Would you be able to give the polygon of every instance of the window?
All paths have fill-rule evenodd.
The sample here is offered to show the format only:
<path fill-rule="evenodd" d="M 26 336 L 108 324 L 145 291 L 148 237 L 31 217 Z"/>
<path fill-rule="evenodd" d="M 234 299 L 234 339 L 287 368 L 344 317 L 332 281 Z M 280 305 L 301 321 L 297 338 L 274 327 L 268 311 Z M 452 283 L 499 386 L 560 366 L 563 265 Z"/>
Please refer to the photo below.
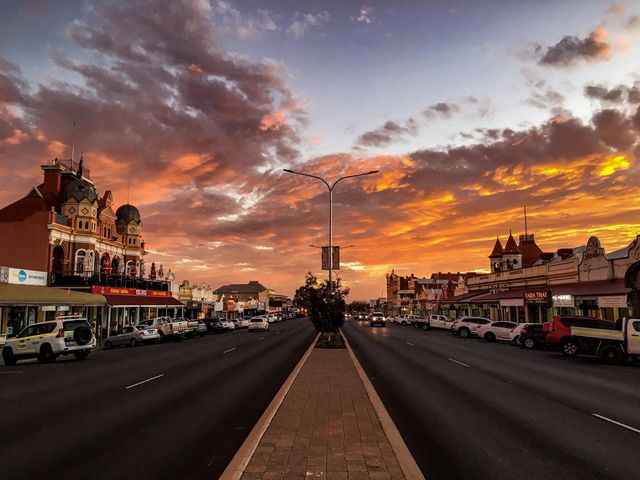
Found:
<path fill-rule="evenodd" d="M 85 271 L 86 257 L 86 252 L 83 250 L 79 250 L 76 252 L 75 269 L 75 273 L 82 273 Z"/>
<path fill-rule="evenodd" d="M 34 334 L 40 335 L 44 335 L 50 333 L 52 333 L 55 329 L 57 325 L 57 323 L 53 322 L 47 322 L 49 323 L 44 323 L 36 324 L 37 328 L 37 332 Z"/>
<path fill-rule="evenodd" d="M 20 332 L 17 337 L 19 338 L 23 338 L 29 336 L 36 335 L 39 327 L 39 325 L 31 325 Z"/>
<path fill-rule="evenodd" d="M 71 321 L 67 321 L 63 322 L 63 327 L 65 331 L 72 331 L 81 326 L 87 327 L 91 327 L 90 326 L 86 320 L 69 320 Z"/>
<path fill-rule="evenodd" d="M 634 321 L 632 325 L 633 325 L 633 327 L 636 331 L 640 332 L 640 321 Z"/>

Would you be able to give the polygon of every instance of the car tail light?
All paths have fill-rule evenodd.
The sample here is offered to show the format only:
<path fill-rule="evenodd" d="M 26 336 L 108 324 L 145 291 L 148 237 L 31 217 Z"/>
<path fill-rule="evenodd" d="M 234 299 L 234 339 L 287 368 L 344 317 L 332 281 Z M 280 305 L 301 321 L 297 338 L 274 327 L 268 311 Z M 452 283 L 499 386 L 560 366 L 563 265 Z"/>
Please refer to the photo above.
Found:
<path fill-rule="evenodd" d="M 56 338 L 63 338 L 64 336 L 64 328 L 60 328 L 58 331 L 57 335 L 56 333 Z"/>

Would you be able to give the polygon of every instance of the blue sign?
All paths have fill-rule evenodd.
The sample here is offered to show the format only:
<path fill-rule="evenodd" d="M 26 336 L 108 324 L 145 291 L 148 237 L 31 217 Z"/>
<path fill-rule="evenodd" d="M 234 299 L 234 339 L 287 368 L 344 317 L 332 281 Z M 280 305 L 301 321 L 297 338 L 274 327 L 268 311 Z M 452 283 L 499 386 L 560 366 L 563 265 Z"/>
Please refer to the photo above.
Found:
<path fill-rule="evenodd" d="M 25 282 L 27 279 L 27 274 L 24 270 L 20 270 L 18 273 L 18 278 L 20 282 Z"/>

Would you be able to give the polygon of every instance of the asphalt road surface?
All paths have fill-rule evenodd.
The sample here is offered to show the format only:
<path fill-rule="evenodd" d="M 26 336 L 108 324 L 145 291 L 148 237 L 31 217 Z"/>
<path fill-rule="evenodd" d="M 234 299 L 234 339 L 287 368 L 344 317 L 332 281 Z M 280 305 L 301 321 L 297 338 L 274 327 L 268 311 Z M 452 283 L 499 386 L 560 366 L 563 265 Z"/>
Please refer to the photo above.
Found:
<path fill-rule="evenodd" d="M 460 339 L 445 331 L 425 331 L 393 325 L 371 328 L 367 323 L 347 322 L 343 330 L 427 480 L 446 479 L 572 479 L 640 479 L 640 362 L 619 366 L 606 366 L 588 358 L 569 358 L 551 351 L 525 351 L 513 345 L 490 343 L 475 339 Z"/>
<path fill-rule="evenodd" d="M 47 479 L 181 478 L 218 478 L 314 338 L 315 331 L 307 319 L 295 319 L 271 325 L 270 332 L 249 333 L 246 329 L 173 343 L 92 352 L 87 361 L 78 361 L 73 357 L 59 359 L 55 364 L 19 363 L 14 367 L 0 367 L 0 479 Z"/>

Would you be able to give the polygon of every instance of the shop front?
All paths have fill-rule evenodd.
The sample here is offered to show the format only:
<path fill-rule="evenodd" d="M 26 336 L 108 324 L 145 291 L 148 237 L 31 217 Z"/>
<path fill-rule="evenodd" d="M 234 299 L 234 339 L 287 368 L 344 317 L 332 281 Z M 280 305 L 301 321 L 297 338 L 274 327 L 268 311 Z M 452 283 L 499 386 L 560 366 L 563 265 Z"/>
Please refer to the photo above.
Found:
<path fill-rule="evenodd" d="M 10 337 L 15 335 L 25 327 L 35 323 L 51 320 L 61 315 L 81 314 L 87 318 L 89 322 L 95 325 L 101 310 L 106 303 L 106 297 L 99 295 L 41 286 L 5 284 L 0 284 L 0 334 Z"/>
<path fill-rule="evenodd" d="M 91 291 L 102 293 L 106 300 L 106 305 L 101 315 L 100 321 L 96 326 L 96 331 L 100 338 L 107 338 L 112 335 L 121 327 L 136 324 L 143 320 L 160 316 L 183 317 L 185 304 L 173 297 L 170 292 L 161 291 L 94 286 Z"/>
<path fill-rule="evenodd" d="M 628 303 L 628 299 L 631 289 L 625 286 L 623 279 L 611 281 L 589 282 L 552 286 L 552 294 L 554 315 L 574 315 L 594 317 L 615 322 L 625 317 L 629 318 L 632 311 Z"/>

